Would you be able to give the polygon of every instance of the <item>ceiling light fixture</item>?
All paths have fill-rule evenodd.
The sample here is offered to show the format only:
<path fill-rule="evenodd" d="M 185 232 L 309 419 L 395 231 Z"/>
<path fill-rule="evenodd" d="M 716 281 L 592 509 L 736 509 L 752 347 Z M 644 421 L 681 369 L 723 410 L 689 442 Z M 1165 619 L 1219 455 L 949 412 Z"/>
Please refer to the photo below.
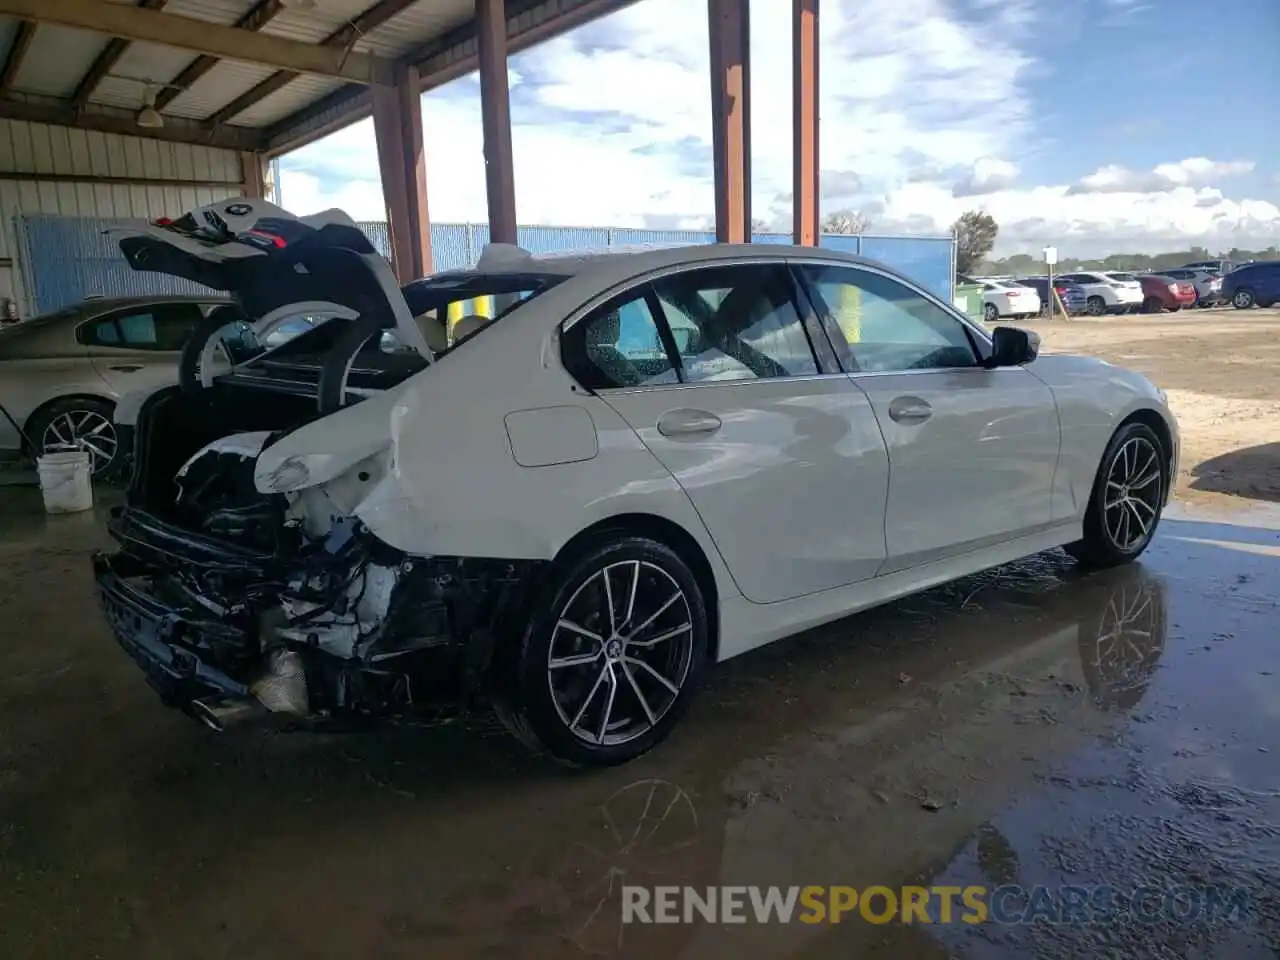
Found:
<path fill-rule="evenodd" d="M 153 85 L 148 84 L 144 98 L 144 105 L 139 111 L 136 118 L 136 122 L 139 127 L 149 129 L 164 128 L 164 119 L 155 106 L 158 91 Z"/>
<path fill-rule="evenodd" d="M 318 0 L 279 0 L 280 6 L 289 9 L 301 11 L 311 11 L 316 9 L 318 5 Z"/>

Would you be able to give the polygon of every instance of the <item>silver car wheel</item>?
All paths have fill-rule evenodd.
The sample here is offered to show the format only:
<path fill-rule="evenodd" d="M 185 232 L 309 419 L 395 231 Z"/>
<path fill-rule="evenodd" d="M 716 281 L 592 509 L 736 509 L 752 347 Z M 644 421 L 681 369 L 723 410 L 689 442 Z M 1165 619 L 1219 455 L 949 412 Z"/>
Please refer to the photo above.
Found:
<path fill-rule="evenodd" d="M 1163 490 L 1160 453 L 1146 437 L 1133 437 L 1122 445 L 1113 459 L 1107 476 L 1103 515 L 1106 532 L 1114 547 L 1125 554 L 1140 548 L 1152 535 L 1158 515 Z"/>
<path fill-rule="evenodd" d="M 636 739 L 654 728 L 677 701 L 693 663 L 693 621 L 687 596 L 672 576 L 653 562 L 635 560 L 612 563 L 595 572 L 573 593 L 558 616 L 548 650 L 547 675 L 553 703 L 562 723 L 578 739 L 595 746 L 615 746 Z"/>
<path fill-rule="evenodd" d="M 89 454 L 93 473 L 97 474 L 104 470 L 115 458 L 118 447 L 118 439 L 111 420 L 99 412 L 92 410 L 73 410 L 58 415 L 46 426 L 40 441 L 41 453 L 81 451 Z"/>

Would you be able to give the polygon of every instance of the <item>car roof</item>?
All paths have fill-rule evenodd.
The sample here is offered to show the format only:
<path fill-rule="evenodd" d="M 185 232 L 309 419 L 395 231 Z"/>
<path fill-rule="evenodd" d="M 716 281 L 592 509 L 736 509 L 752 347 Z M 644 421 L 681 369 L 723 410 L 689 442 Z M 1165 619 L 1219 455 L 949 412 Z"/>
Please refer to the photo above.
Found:
<path fill-rule="evenodd" d="M 605 281 L 615 276 L 622 278 L 687 263 L 790 258 L 816 259 L 886 269 L 885 265 L 872 259 L 826 248 L 777 244 L 682 244 L 617 246 L 595 250 L 531 253 L 516 247 L 508 247 L 496 255 L 490 255 L 493 248 L 505 245 L 490 245 L 472 270 L 450 272 L 475 275 L 512 273 L 545 274 L 578 277 L 590 277 Z"/>

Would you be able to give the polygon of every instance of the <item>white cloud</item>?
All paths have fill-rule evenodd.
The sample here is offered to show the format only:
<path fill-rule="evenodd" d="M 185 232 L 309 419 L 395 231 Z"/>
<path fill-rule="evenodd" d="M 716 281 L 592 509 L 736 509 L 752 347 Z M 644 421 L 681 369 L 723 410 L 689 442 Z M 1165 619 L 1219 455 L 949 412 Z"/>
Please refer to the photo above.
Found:
<path fill-rule="evenodd" d="M 953 0 L 827 0 L 822 9 L 821 166 L 829 181 L 823 196 L 828 207 L 858 207 L 872 214 L 872 229 L 943 233 L 959 213 L 976 205 L 991 211 L 1002 224 L 1001 251 L 1056 242 L 1068 253 L 1109 251 L 1125 243 L 1145 249 L 1194 244 L 1273 242 L 1280 234 L 1280 212 L 1272 202 L 1225 198 L 1217 189 L 1224 178 L 1252 170 L 1250 163 L 1192 158 L 1137 172 L 1109 164 L 1075 184 L 1025 185 L 1040 141 L 1026 87 L 1044 31 L 1033 0 L 968 0 L 975 19 L 960 19 Z M 712 211 L 706 5 L 685 0 L 648 0 L 512 59 L 517 206 L 521 222 L 568 225 L 669 226 L 701 224 Z M 778 223 L 788 222 L 791 184 L 791 81 L 789 3 L 759 0 L 752 7 L 753 216 Z M 479 91 L 474 78 L 465 78 L 423 97 L 430 213 L 435 221 L 483 221 L 486 213 Z M 367 121 L 293 154 L 283 164 L 282 185 L 285 205 L 301 213 L 336 204 L 361 219 L 384 219 L 372 127 Z"/>
<path fill-rule="evenodd" d="M 1084 177 L 1072 189 L 1072 193 L 1159 193 L 1186 186 L 1205 186 L 1223 179 L 1252 172 L 1256 164 L 1250 161 L 1214 161 L 1200 156 L 1173 163 L 1160 164 L 1149 171 L 1137 171 L 1118 165 L 1107 165 Z"/>
<path fill-rule="evenodd" d="M 969 172 L 953 188 L 953 196 L 958 197 L 975 196 L 992 193 L 1009 188 L 1018 177 L 1019 167 L 1014 163 L 994 158 L 984 157 L 975 162 Z"/>

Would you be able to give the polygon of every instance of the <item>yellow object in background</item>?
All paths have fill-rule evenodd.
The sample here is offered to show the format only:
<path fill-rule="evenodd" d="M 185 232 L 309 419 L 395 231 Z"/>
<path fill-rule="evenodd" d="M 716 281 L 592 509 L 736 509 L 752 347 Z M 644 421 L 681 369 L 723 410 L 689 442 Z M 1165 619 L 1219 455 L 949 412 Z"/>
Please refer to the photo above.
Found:
<path fill-rule="evenodd" d="M 489 295 L 468 300 L 452 301 L 447 308 L 447 318 L 448 336 L 452 338 L 454 328 L 457 322 L 465 316 L 480 314 L 492 320 L 494 313 L 494 298 Z"/>
<path fill-rule="evenodd" d="M 838 303 L 831 305 L 835 312 L 838 324 L 848 343 L 856 343 L 861 341 L 862 326 L 861 291 L 858 287 L 848 284 L 841 284 L 838 289 Z"/>

